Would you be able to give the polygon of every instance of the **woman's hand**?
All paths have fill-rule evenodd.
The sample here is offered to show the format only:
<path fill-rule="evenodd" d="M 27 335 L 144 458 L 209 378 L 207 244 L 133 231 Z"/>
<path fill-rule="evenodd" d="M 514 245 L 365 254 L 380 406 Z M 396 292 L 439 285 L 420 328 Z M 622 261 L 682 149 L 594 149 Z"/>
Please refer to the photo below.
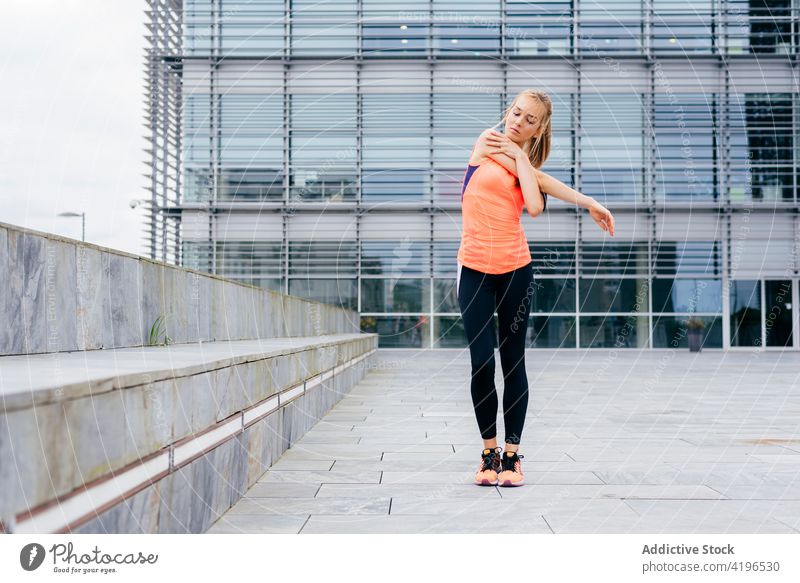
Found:
<path fill-rule="evenodd" d="M 587 209 L 594 220 L 603 230 L 609 232 L 612 237 L 614 234 L 614 219 L 610 211 L 598 202 L 594 201 L 592 205 Z"/>
<path fill-rule="evenodd" d="M 515 160 L 519 159 L 520 156 L 526 156 L 523 150 L 513 141 L 509 137 L 503 133 L 495 130 L 489 130 L 486 136 L 486 143 L 491 149 L 491 153 L 504 153 Z"/>

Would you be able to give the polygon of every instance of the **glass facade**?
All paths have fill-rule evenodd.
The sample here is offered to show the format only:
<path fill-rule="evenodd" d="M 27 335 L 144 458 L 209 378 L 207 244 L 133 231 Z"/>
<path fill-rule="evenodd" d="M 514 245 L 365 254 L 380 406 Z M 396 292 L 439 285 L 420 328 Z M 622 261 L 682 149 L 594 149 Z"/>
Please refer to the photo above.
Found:
<path fill-rule="evenodd" d="M 550 196 L 547 212 L 536 218 L 522 215 L 534 263 L 535 287 L 528 336 L 530 348 L 686 348 L 689 318 L 700 320 L 705 348 L 754 347 L 800 349 L 797 311 L 800 238 L 798 207 L 798 83 L 793 61 L 798 51 L 798 8 L 787 0 L 743 3 L 731 0 L 493 1 L 474 3 L 411 0 L 401 6 L 387 0 L 336 1 L 276 0 L 150 0 L 153 35 L 150 72 L 153 194 L 163 191 L 149 231 L 162 247 L 173 246 L 177 263 L 227 277 L 359 311 L 363 330 L 379 333 L 381 347 L 463 348 L 467 345 L 455 295 L 456 255 L 461 230 L 460 189 L 471 147 L 481 130 L 499 123 L 503 110 L 520 89 L 545 89 L 554 103 L 552 152 L 542 170 L 610 208 L 616 218 L 616 237 L 605 236 L 587 213 Z M 164 153 L 179 151 L 179 161 Z"/>

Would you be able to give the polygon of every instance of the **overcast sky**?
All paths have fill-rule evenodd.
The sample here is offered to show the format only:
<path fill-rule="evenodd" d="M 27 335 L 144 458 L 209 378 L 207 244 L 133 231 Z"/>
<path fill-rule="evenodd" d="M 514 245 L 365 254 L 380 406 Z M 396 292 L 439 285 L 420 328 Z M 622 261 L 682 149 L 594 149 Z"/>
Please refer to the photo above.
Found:
<path fill-rule="evenodd" d="M 139 254 L 146 254 L 141 242 L 143 221 L 140 209 L 131 210 L 129 200 L 146 197 L 145 182 L 143 108 L 144 17 L 145 0 L 2 0 L 0 35 L 0 221 L 81 239 L 80 218 L 55 217 L 63 211 L 86 212 L 86 241 Z"/>

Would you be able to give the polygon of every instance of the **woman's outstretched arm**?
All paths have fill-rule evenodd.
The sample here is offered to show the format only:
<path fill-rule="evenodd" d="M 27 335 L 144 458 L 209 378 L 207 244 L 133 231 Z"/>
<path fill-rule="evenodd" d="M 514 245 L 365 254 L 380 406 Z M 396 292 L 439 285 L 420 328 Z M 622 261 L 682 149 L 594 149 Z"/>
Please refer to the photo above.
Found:
<path fill-rule="evenodd" d="M 507 136 L 487 130 L 488 134 L 486 140 L 490 143 L 488 155 L 502 165 L 519 178 L 521 187 L 524 179 L 522 175 L 530 172 L 532 176 L 531 182 L 535 185 L 538 196 L 533 197 L 543 202 L 544 197 L 541 193 L 553 196 L 566 202 L 588 209 L 590 215 L 600 228 L 613 236 L 615 229 L 615 222 L 612 213 L 595 199 L 578 192 L 548 174 L 532 166 L 528 157 L 516 144 L 511 144 Z M 532 206 L 536 208 L 536 204 L 528 205 L 529 195 L 525 195 L 525 186 L 523 192 L 529 212 Z M 533 216 L 542 212 L 543 207 L 537 210 Z"/>
<path fill-rule="evenodd" d="M 573 189 L 552 176 L 541 171 L 537 172 L 544 191 L 548 194 L 569 203 L 588 209 L 595 205 L 597 202 L 594 198 L 587 196 Z"/>
<path fill-rule="evenodd" d="M 523 156 L 524 160 L 532 169 L 542 192 L 583 208 L 587 209 L 592 218 L 602 230 L 608 232 L 613 238 L 615 230 L 615 221 L 611 212 L 595 199 L 576 191 L 550 175 L 538 169 L 532 167 L 528 158 Z M 504 156 L 509 157 L 504 154 L 496 154 Z M 519 178 L 521 185 L 523 179 Z M 516 173 L 516 168 L 512 172 Z"/>
<path fill-rule="evenodd" d="M 536 169 L 536 175 L 542 190 L 546 193 L 567 202 L 587 209 L 592 218 L 602 230 L 607 232 L 613 237 L 615 230 L 615 223 L 614 218 L 611 212 L 594 198 L 583 194 L 575 190 L 549 175 Z"/>
<path fill-rule="evenodd" d="M 546 173 L 536 168 L 533 168 L 540 188 L 545 193 L 570 203 L 585 208 L 589 208 L 596 201 L 592 198 L 582 194 L 576 191 L 557 179 Z M 512 157 L 504 153 L 493 153 L 488 155 L 506 168 L 517 177 L 519 177 L 516 162 Z"/>

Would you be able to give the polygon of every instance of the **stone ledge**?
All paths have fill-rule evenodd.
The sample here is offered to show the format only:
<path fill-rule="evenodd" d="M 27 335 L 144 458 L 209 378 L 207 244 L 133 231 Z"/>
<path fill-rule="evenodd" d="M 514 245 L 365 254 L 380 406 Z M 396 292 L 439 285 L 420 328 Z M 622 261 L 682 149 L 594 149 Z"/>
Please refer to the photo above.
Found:
<path fill-rule="evenodd" d="M 97 396 L 113 390 L 130 388 L 169 379 L 175 379 L 205 373 L 224 368 L 314 349 L 328 349 L 344 342 L 367 338 L 378 338 L 375 334 L 356 333 L 305 337 L 276 338 L 240 341 L 225 341 L 170 345 L 165 347 L 142 347 L 122 348 L 99 351 L 6 356 L 0 358 L 0 396 L 2 400 L 1 413 L 89 396 Z"/>

